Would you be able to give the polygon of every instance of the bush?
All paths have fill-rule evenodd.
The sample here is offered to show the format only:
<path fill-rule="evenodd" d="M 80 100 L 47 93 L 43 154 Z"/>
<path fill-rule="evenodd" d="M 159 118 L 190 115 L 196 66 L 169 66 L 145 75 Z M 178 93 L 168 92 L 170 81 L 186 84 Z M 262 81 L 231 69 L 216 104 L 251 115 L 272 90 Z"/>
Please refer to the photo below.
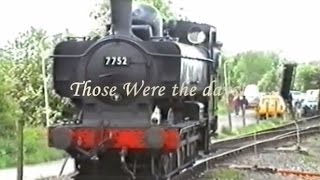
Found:
<path fill-rule="evenodd" d="M 38 163 L 47 162 L 60 159 L 66 156 L 64 152 L 53 148 L 49 148 L 47 142 L 47 136 L 45 128 L 26 128 L 24 131 L 24 164 L 34 164 Z M 16 156 L 17 158 L 17 145 L 16 140 L 14 135 L 10 137 L 0 137 L 0 168 L 6 168 L 15 166 L 17 161 Z"/>
<path fill-rule="evenodd" d="M 224 102 L 220 101 L 218 103 L 218 115 L 223 115 L 221 116 L 226 115 L 228 114 L 227 108 Z"/>
<path fill-rule="evenodd" d="M 24 145 L 25 160 L 25 164 L 32 164 L 44 162 L 48 162 L 54 160 L 61 159 L 61 158 L 66 156 L 66 155 L 63 151 L 53 148 L 48 147 L 47 138 L 47 132 L 45 128 L 26 128 L 24 131 L 25 142 Z"/>
<path fill-rule="evenodd" d="M 58 35 L 55 37 L 48 37 L 45 31 L 32 28 L 25 33 L 20 34 L 13 43 L 9 43 L 4 49 L 0 50 L 0 63 L 5 62 L 6 66 L 5 65 L 4 73 L 8 78 L 12 87 L 7 89 L 9 95 L 16 101 L 23 112 L 26 124 L 34 126 L 43 125 L 46 119 L 45 112 L 44 90 L 42 70 L 42 60 L 49 57 L 53 51 L 54 45 L 62 39 L 63 35 Z M 48 86 L 48 90 L 50 110 L 50 120 L 53 121 L 62 118 L 62 111 L 67 108 L 68 101 L 62 101 L 62 99 L 54 93 L 52 85 L 52 77 L 51 73 L 52 67 L 52 61 L 46 61 L 46 66 L 48 71 L 46 75 L 49 79 Z"/>
<path fill-rule="evenodd" d="M 13 86 L 11 82 L 10 83 L 10 78 L 8 77 L 6 72 L 10 66 L 10 63 L 4 61 L 0 63 L 0 136 L 10 136 L 14 135 L 11 133 L 15 130 L 15 125 L 21 114 L 21 110 L 18 103 L 17 102 L 12 100 L 13 99 L 8 93 Z M 0 146 L 0 150 L 1 152 L 1 148 Z"/>
<path fill-rule="evenodd" d="M 26 125 L 24 133 L 24 160 L 25 164 L 38 163 L 58 159 L 63 157 L 63 153 L 55 149 L 49 148 L 47 144 L 47 137 L 44 128 L 30 128 L 33 127 L 41 127 L 44 123 L 45 118 L 44 103 L 44 93 L 42 71 L 42 60 L 51 54 L 54 46 L 61 37 L 49 39 L 45 31 L 32 28 L 28 32 L 21 34 L 13 43 L 9 43 L 4 49 L 0 49 L 0 168 L 15 166 L 17 154 L 16 123 L 22 117 Z M 54 93 L 52 89 L 52 83 L 48 82 L 49 86 L 50 120 L 58 119 L 62 117 L 62 113 L 68 102 L 61 102 L 61 98 Z M 52 80 L 50 70 L 52 67 L 52 63 L 48 61 L 46 66 L 49 70 L 47 76 Z"/>

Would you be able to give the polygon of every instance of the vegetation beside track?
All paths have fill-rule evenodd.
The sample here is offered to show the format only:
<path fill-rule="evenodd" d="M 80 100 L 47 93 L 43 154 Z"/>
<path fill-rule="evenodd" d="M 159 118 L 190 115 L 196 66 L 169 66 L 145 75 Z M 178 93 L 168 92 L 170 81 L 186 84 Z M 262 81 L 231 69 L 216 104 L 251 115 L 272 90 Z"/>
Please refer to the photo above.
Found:
<path fill-rule="evenodd" d="M 225 105 L 221 100 L 218 104 L 218 114 L 221 115 L 227 115 L 227 109 Z"/>
<path fill-rule="evenodd" d="M 243 172 L 239 170 L 231 169 L 215 169 L 210 175 L 208 178 L 208 179 L 217 180 L 245 180 L 245 176 Z"/>
<path fill-rule="evenodd" d="M 259 131 L 267 130 L 273 128 L 283 125 L 289 122 L 288 120 L 278 119 L 271 119 L 267 120 L 260 121 L 260 123 L 258 124 L 254 124 L 248 125 L 244 127 L 239 128 L 232 131 L 229 129 L 224 127 L 221 132 L 218 136 L 217 138 L 220 139 L 233 137 L 242 136 L 253 133 Z"/>
<path fill-rule="evenodd" d="M 223 171 L 236 170 L 243 175 L 242 179 L 285 179 L 285 176 L 290 176 L 295 179 L 295 177 L 303 179 L 319 179 L 320 162 L 319 157 L 320 153 L 318 150 L 320 146 L 319 140 L 320 134 L 310 134 L 304 137 L 299 145 L 301 147 L 300 151 L 297 150 L 295 144 L 295 138 L 291 139 L 286 139 L 279 144 L 275 141 L 271 143 L 269 147 L 266 147 L 265 151 L 261 151 L 256 154 L 252 153 L 242 154 L 241 153 L 232 155 L 224 161 L 221 164 L 217 163 L 218 167 L 204 175 L 204 177 L 212 177 L 211 180 L 217 179 L 221 180 L 232 179 L 240 179 L 242 178 L 224 177 L 216 177 L 220 174 L 216 172 Z M 271 168 L 277 171 L 270 171 Z M 277 146 L 279 148 L 272 149 Z"/>
<path fill-rule="evenodd" d="M 46 128 L 25 128 L 24 133 L 24 164 L 34 164 L 56 160 L 60 159 L 65 157 L 64 152 L 48 147 L 47 143 Z M 17 162 L 17 145 L 16 136 L 12 133 L 11 136 L 4 137 L 0 137 L 0 169 L 12 167 L 16 166 Z"/>

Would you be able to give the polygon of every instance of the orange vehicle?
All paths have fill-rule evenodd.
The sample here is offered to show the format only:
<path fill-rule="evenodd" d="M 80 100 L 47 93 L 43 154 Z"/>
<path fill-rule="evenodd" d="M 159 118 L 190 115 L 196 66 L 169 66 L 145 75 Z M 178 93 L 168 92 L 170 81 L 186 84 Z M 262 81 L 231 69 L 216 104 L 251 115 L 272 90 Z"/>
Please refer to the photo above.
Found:
<path fill-rule="evenodd" d="M 279 94 L 273 93 L 275 94 L 267 94 L 261 97 L 259 103 L 258 107 L 256 109 L 257 117 L 260 119 L 264 119 L 276 117 L 283 117 L 286 111 L 286 105 L 284 100 Z"/>

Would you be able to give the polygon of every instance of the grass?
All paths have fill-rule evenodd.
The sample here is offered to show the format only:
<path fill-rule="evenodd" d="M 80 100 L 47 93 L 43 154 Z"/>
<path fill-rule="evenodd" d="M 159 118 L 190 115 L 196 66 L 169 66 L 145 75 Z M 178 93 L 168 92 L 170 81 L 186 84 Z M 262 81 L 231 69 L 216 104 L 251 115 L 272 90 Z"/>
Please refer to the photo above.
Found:
<path fill-rule="evenodd" d="M 258 124 L 253 124 L 242 127 L 233 131 L 225 127 L 220 131 L 222 132 L 218 135 L 218 139 L 221 139 L 236 136 L 240 136 L 256 132 L 256 131 L 260 131 L 270 129 L 284 124 L 288 122 L 281 119 L 270 119 L 268 120 L 259 121 L 261 122 Z"/>
<path fill-rule="evenodd" d="M 261 120 L 259 124 L 252 124 L 242 128 L 238 129 L 237 132 L 239 134 L 254 133 L 255 131 L 259 131 L 268 129 L 276 127 L 286 122 L 281 119 L 270 119 L 268 120 L 262 121 Z"/>
<path fill-rule="evenodd" d="M 238 135 L 235 133 L 237 132 L 232 131 L 229 129 L 225 127 L 222 127 L 221 132 L 222 133 L 219 133 L 217 137 L 218 139 L 222 139 L 230 137 Z"/>
<path fill-rule="evenodd" d="M 227 110 L 226 105 L 222 102 L 220 101 L 218 104 L 218 114 L 221 115 L 226 115 L 227 114 Z"/>
<path fill-rule="evenodd" d="M 242 172 L 238 170 L 232 169 L 216 169 L 218 170 L 214 170 L 214 172 L 209 176 L 211 177 L 207 179 L 218 180 L 245 180 L 245 174 Z"/>
<path fill-rule="evenodd" d="M 25 128 L 24 133 L 24 164 L 26 165 L 30 164 L 34 164 L 51 161 L 60 159 L 66 156 L 65 155 L 64 152 L 53 148 L 49 148 L 47 142 L 47 134 L 45 128 Z M 5 137 L 0 137 L 0 168 L 7 168 L 16 166 L 17 162 L 17 140 L 15 136 L 9 136 Z"/>

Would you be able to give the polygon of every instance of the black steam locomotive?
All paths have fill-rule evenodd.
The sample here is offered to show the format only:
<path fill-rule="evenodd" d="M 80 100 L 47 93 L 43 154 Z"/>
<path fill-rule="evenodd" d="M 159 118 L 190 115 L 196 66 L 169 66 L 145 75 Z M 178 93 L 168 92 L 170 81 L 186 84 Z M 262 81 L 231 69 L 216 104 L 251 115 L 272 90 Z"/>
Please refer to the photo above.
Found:
<path fill-rule="evenodd" d="M 64 124 L 54 125 L 49 128 L 49 145 L 66 151 L 75 159 L 76 167 L 79 173 L 74 179 L 113 179 L 126 177 L 152 179 L 165 178 L 181 170 L 194 162 L 200 151 L 207 152 L 210 144 L 210 134 L 217 130 L 217 121 L 215 97 L 203 95 L 203 91 L 210 86 L 211 92 L 215 87 L 215 81 L 217 73 L 219 54 L 215 27 L 209 25 L 183 21 L 172 21 L 164 23 L 157 10 L 147 5 L 140 5 L 132 9 L 132 0 L 111 0 L 112 20 L 109 33 L 104 37 L 98 40 L 82 40 L 70 39 L 57 45 L 54 52 L 54 89 L 60 96 L 70 98 L 75 107 L 75 117 Z"/>

